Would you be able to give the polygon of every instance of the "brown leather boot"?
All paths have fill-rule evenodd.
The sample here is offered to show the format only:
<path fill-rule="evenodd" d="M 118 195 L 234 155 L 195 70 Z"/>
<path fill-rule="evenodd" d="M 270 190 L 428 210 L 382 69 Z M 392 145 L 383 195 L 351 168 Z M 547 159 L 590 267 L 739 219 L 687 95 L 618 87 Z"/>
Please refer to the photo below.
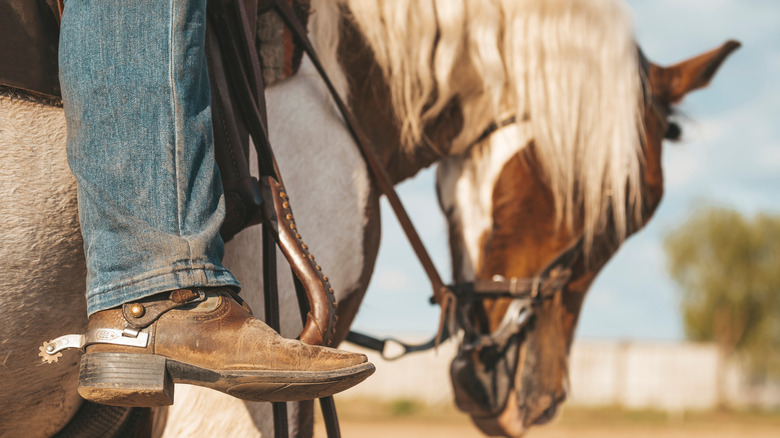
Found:
<path fill-rule="evenodd" d="M 323 397 L 348 389 L 371 375 L 375 369 L 364 355 L 349 353 L 330 348 L 306 345 L 298 341 L 283 338 L 238 303 L 228 288 L 197 288 L 176 290 L 96 313 L 90 317 L 86 337 L 86 352 L 81 359 L 79 394 L 89 401 L 111 405 L 153 407 L 173 404 L 174 383 L 186 383 L 211 388 L 245 400 L 258 401 L 293 401 Z"/>

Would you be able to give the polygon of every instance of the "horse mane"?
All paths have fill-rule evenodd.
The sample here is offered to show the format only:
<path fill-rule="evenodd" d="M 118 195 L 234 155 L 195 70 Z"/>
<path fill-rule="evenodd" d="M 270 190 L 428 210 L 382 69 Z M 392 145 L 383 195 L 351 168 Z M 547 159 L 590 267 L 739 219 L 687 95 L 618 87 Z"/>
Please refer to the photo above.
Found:
<path fill-rule="evenodd" d="M 453 146 L 453 152 L 463 152 L 485 127 L 507 115 L 528 116 L 533 129 L 536 158 L 554 196 L 557 215 L 571 230 L 575 225 L 575 216 L 582 215 L 587 243 L 606 226 L 610 210 L 618 236 L 624 238 L 628 223 L 638 221 L 641 209 L 640 176 L 644 96 L 630 13 L 621 0 L 359 0 L 313 1 L 319 19 L 314 19 L 315 40 L 324 35 L 332 53 L 339 42 L 333 29 L 345 14 L 361 31 L 389 85 L 404 148 L 420 146 L 425 124 L 436 117 L 453 98 L 459 100 L 467 123 Z M 323 21 L 332 23 L 327 33 L 322 33 Z"/>

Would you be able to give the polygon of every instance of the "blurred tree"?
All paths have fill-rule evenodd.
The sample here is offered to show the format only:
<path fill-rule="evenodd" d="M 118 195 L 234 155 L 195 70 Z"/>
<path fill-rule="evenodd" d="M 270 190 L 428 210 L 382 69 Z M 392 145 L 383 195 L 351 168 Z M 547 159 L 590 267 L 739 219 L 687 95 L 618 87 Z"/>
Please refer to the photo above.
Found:
<path fill-rule="evenodd" d="M 686 334 L 689 339 L 697 341 L 713 341 L 720 346 L 725 358 L 737 354 L 746 362 L 753 379 L 760 380 L 780 377 L 780 215 L 759 214 L 748 219 L 736 211 L 709 207 L 696 213 L 678 229 L 668 234 L 664 242 L 670 274 L 682 289 L 681 307 Z"/>

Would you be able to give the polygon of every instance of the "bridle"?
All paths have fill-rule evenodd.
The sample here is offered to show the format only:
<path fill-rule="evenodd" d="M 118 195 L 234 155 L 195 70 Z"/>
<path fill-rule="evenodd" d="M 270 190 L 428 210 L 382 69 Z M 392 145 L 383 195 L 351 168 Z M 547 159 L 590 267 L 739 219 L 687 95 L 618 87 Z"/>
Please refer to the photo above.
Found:
<path fill-rule="evenodd" d="M 445 286 L 444 300 L 438 301 L 435 295 L 430 299 L 432 304 L 439 303 L 442 307 L 443 317 L 437 334 L 427 341 L 419 344 L 409 344 L 392 337 L 380 339 L 361 333 L 350 331 L 346 340 L 362 347 L 379 352 L 385 360 L 396 360 L 408 354 L 432 349 L 452 335 L 462 332 L 462 347 L 476 349 L 492 346 L 502 349 L 511 338 L 523 329 L 537 308 L 560 293 L 570 280 L 573 266 L 581 255 L 584 239 L 581 237 L 574 243 L 560 252 L 550 263 L 535 276 L 530 278 L 506 277 L 497 274 L 490 279 L 477 279 Z M 485 300 L 498 298 L 511 299 L 512 301 L 497 328 L 489 333 L 485 333 L 473 324 L 472 311 L 475 305 Z M 488 125 L 476 139 L 468 143 L 466 151 L 484 142 L 502 129 L 518 123 L 518 117 L 512 115 Z M 524 115 L 521 120 L 528 121 L 528 116 Z"/>
<path fill-rule="evenodd" d="M 485 141 L 498 131 L 513 124 L 517 123 L 517 119 L 516 115 L 510 115 L 498 121 L 491 122 L 480 134 L 478 137 L 468 143 L 461 153 L 465 153 Z M 422 140 L 422 146 L 432 151 L 434 155 L 441 159 L 445 159 L 449 156 L 426 135 L 423 133 Z M 524 121 L 528 119 L 528 115 L 524 115 L 522 119 Z"/>
<path fill-rule="evenodd" d="M 464 335 L 462 342 L 466 348 L 480 348 L 494 346 L 502 349 L 511 337 L 519 333 L 525 326 L 536 310 L 547 301 L 553 299 L 560 294 L 571 279 L 573 266 L 582 254 L 583 240 L 582 236 L 573 244 L 564 250 L 537 275 L 531 278 L 505 277 L 498 275 L 489 280 L 477 280 L 459 283 L 449 286 L 456 300 L 450 320 L 450 331 L 462 330 Z M 472 310 L 474 305 L 488 299 L 502 299 L 511 299 L 507 311 L 496 329 L 489 333 L 484 333 L 472 323 Z"/>
<path fill-rule="evenodd" d="M 489 139 L 494 134 L 504 128 L 516 124 L 518 121 L 516 115 L 511 115 L 498 121 L 494 121 L 487 126 L 476 139 L 468 143 L 468 145 L 465 150 L 467 151 Z M 523 114 L 522 121 L 528 120 L 528 116 Z"/>
<path fill-rule="evenodd" d="M 519 333 L 528 322 L 535 309 L 561 292 L 571 278 L 572 267 L 582 253 L 583 241 L 582 237 L 563 250 L 538 274 L 532 278 L 506 277 L 496 274 L 490 279 L 478 279 L 448 285 L 450 305 L 447 330 L 442 339 L 451 333 L 463 332 L 462 345 L 467 348 L 481 348 L 491 346 L 503 348 L 511 337 Z M 472 312 L 474 305 L 488 299 L 499 299 L 502 298 L 512 300 L 504 316 L 496 329 L 489 333 L 484 333 L 472 323 Z M 468 143 L 464 153 L 481 144 L 503 129 L 518 123 L 518 117 L 513 114 L 487 126 L 476 139 Z M 422 350 L 414 347 L 403 352 L 405 354 Z M 527 114 L 519 118 L 524 122 L 530 118 Z M 434 347 L 435 342 L 430 342 L 423 345 Z"/>

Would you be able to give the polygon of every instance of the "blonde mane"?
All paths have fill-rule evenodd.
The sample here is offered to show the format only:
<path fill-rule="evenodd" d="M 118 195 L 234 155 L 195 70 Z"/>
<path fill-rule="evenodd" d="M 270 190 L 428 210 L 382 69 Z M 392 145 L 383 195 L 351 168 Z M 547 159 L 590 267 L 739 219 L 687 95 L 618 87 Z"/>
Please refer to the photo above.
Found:
<path fill-rule="evenodd" d="M 583 212 L 587 243 L 605 224 L 611 209 L 618 234 L 624 237 L 628 220 L 637 220 L 640 210 L 640 180 L 643 96 L 637 51 L 632 34 L 632 18 L 620 0 L 315 0 L 315 29 L 328 29 L 323 44 L 335 49 L 334 30 L 321 22 L 339 23 L 339 18 L 332 15 L 346 12 L 364 36 L 388 82 L 404 146 L 411 149 L 421 144 L 422 130 L 454 98 L 461 104 L 466 125 L 451 149 L 460 153 L 490 124 L 509 114 L 530 117 L 538 162 L 552 189 L 559 219 L 572 228 L 575 216 Z"/>

